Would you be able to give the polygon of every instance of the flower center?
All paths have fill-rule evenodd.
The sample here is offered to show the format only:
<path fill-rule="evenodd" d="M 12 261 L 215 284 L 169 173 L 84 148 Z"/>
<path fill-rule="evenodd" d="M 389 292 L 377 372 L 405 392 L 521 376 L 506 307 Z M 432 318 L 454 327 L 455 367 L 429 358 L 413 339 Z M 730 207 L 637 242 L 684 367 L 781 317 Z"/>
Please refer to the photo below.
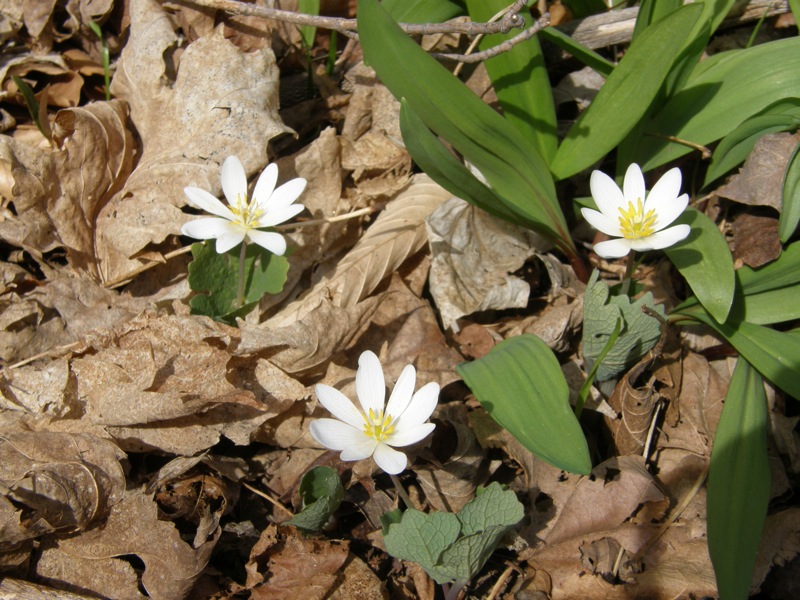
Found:
<path fill-rule="evenodd" d="M 386 414 L 382 410 L 377 413 L 370 408 L 368 417 L 365 417 L 364 431 L 368 436 L 372 437 L 379 442 L 383 441 L 394 432 L 393 416 Z"/>
<path fill-rule="evenodd" d="M 644 214 L 642 198 L 639 198 L 635 207 L 633 202 L 629 202 L 627 209 L 619 208 L 620 215 L 619 220 L 621 232 L 624 238 L 629 239 L 639 239 L 653 234 L 656 220 L 656 215 L 655 210 L 651 209 Z"/>
<path fill-rule="evenodd" d="M 242 225 L 247 229 L 254 228 L 263 212 L 263 210 L 258 209 L 254 210 L 250 203 L 247 199 L 246 195 L 238 194 L 237 195 L 235 206 L 231 206 L 230 209 L 234 214 Z"/>

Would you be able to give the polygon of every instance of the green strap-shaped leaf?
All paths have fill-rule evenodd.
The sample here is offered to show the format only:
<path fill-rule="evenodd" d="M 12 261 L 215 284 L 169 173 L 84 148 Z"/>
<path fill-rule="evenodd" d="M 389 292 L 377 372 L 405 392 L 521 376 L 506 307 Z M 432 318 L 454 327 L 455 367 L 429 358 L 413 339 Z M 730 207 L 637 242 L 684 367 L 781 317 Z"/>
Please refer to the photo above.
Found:
<path fill-rule="evenodd" d="M 719 594 L 723 600 L 747 599 L 770 496 L 770 469 L 767 453 L 767 431 L 768 423 L 766 397 L 761 376 L 741 357 L 734 371 L 716 433 L 709 469 L 707 501 L 708 547 L 716 575 Z"/>
<path fill-rule="evenodd" d="M 484 63 L 507 120 L 533 141 L 545 161 L 549 163 L 555 154 L 557 147 L 556 116 L 552 90 L 539 40 L 534 37 L 491 59 Z M 486 22 L 508 5 L 507 0 L 467 0 L 467 7 L 472 21 Z M 481 50 L 493 47 L 515 36 L 519 31 L 513 29 L 510 33 L 485 36 L 480 43 Z M 531 26 L 531 16 L 523 15 L 527 26 Z"/>
<path fill-rule="evenodd" d="M 426 53 L 403 32 L 376 0 L 359 0 L 358 7 L 359 32 L 365 58 L 395 97 L 405 98 L 411 108 L 428 127 L 447 141 L 482 173 L 492 187 L 513 212 L 538 225 L 537 231 L 544 235 L 571 256 L 577 254 L 555 194 L 555 187 L 546 164 L 533 143 L 507 121 L 484 103 L 446 69 Z"/>
<path fill-rule="evenodd" d="M 795 232 L 800 221 L 800 144 L 795 149 L 791 156 L 785 173 L 782 194 L 782 210 L 780 218 L 779 230 L 781 241 L 785 243 Z"/>
<path fill-rule="evenodd" d="M 561 145 L 551 165 L 551 170 L 557 179 L 565 179 L 589 167 L 614 149 L 647 111 L 660 89 L 685 42 L 685 37 L 675 33 L 691 30 L 703 10 L 700 4 L 692 4 L 683 7 L 645 30 L 632 45 L 606 82 L 590 106 L 572 127 Z"/>
<path fill-rule="evenodd" d="M 604 57 L 591 49 L 579 43 L 573 38 L 557 29 L 552 27 L 544 28 L 538 35 L 542 38 L 554 44 L 571 55 L 585 65 L 591 68 L 603 76 L 607 78 L 615 68 L 614 64 Z"/>
<path fill-rule="evenodd" d="M 558 362 L 553 353 L 542 340 L 533 335 L 523 335 L 505 340 L 496 346 L 483 358 L 458 365 L 457 371 L 493 419 L 518 439 L 527 449 L 554 466 L 574 473 L 587 474 L 591 471 L 591 462 L 585 437 L 569 403 L 569 391 Z"/>
<path fill-rule="evenodd" d="M 693 73 L 681 91 L 675 94 L 646 126 L 647 136 L 642 138 L 638 148 L 638 159 L 644 171 L 656 168 L 692 151 L 690 147 L 667 140 L 664 136 L 671 136 L 697 144 L 708 144 L 726 136 L 748 118 L 777 102 L 792 97 L 800 97 L 800 79 L 796 76 L 800 69 L 800 38 L 795 37 L 767 43 L 747 49 L 724 52 L 698 64 Z"/>
<path fill-rule="evenodd" d="M 735 275 L 732 257 L 727 243 L 717 227 L 707 216 L 689 207 L 674 224 L 682 223 L 689 224 L 692 228 L 689 237 L 678 244 L 665 250 L 667 255 L 689 284 L 697 298 L 717 321 L 724 322 L 727 318 L 733 302 L 735 290 Z"/>
<path fill-rule="evenodd" d="M 383 0 L 382 4 L 395 21 L 403 23 L 440 23 L 464 13 L 463 2 L 456 0 Z"/>

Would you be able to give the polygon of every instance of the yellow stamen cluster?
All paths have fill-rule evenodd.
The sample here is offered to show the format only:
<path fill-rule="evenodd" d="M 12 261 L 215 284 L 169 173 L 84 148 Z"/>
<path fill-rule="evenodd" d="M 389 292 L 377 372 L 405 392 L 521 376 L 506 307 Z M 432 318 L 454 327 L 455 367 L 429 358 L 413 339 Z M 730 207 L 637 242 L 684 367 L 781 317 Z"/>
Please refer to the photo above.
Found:
<path fill-rule="evenodd" d="M 387 414 L 385 415 L 383 410 L 377 413 L 373 409 L 369 409 L 369 415 L 365 420 L 364 430 L 367 435 L 379 442 L 383 441 L 394 432 L 393 416 Z"/>
<path fill-rule="evenodd" d="M 629 239 L 638 239 L 653 235 L 656 219 L 656 215 L 655 210 L 650 210 L 645 214 L 643 208 L 643 200 L 639 198 L 635 207 L 632 202 L 629 202 L 627 209 L 619 208 L 620 215 L 619 220 L 621 232 L 624 238 Z"/>
<path fill-rule="evenodd" d="M 231 206 L 230 209 L 238 219 L 242 225 L 248 228 L 254 227 L 258 222 L 258 220 L 263 213 L 262 209 L 258 208 L 254 210 L 246 195 L 237 194 L 236 202 L 235 206 Z"/>

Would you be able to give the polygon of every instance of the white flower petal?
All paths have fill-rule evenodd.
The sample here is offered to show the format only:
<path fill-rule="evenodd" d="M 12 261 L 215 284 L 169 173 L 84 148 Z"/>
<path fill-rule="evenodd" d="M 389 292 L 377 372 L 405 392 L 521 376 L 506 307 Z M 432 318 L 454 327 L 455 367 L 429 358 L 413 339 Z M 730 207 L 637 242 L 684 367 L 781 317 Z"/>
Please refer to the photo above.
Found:
<path fill-rule="evenodd" d="M 220 254 L 224 253 L 241 244 L 245 236 L 245 230 L 239 225 L 235 223 L 229 223 L 229 225 L 223 233 L 217 237 L 216 244 L 216 252 Z"/>
<path fill-rule="evenodd" d="M 193 187 L 185 187 L 184 192 L 191 205 L 207 212 L 226 219 L 230 221 L 235 220 L 235 215 L 222 202 L 205 190 Z"/>
<path fill-rule="evenodd" d="M 586 221 L 596 229 L 608 235 L 618 237 L 622 235 L 619 224 L 619 220 L 592 209 L 588 208 L 581 208 L 581 212 Z"/>
<path fill-rule="evenodd" d="M 672 205 L 680 193 L 682 178 L 680 169 L 676 167 L 671 169 L 660 178 L 653 187 L 648 195 L 645 207 L 646 210 L 654 209 L 659 213 L 663 207 Z"/>
<path fill-rule="evenodd" d="M 414 394 L 406 410 L 402 414 L 388 413 L 396 417 L 396 430 L 412 429 L 422 424 L 429 419 L 437 405 L 440 390 L 438 382 L 429 382 Z"/>
<path fill-rule="evenodd" d="M 285 254 L 287 246 L 286 241 L 281 234 L 274 232 L 266 232 L 254 229 L 250 229 L 247 234 L 248 238 L 258 245 L 276 255 L 281 256 Z"/>
<path fill-rule="evenodd" d="M 635 207 L 640 199 L 644 204 L 646 196 L 646 191 L 644 178 L 641 169 L 636 163 L 632 163 L 627 170 L 624 178 L 623 189 L 623 193 L 625 201 L 625 208 L 631 201 Z"/>
<path fill-rule="evenodd" d="M 624 238 L 619 238 L 601 242 L 594 245 L 594 251 L 603 258 L 618 258 L 628 255 L 631 249 L 631 240 Z"/>
<path fill-rule="evenodd" d="M 267 227 L 279 224 L 289 220 L 304 210 L 304 205 L 298 204 L 282 207 L 275 210 L 270 209 L 261 216 L 258 221 L 257 227 Z"/>
<path fill-rule="evenodd" d="M 663 230 L 640 240 L 633 240 L 632 248 L 635 250 L 657 250 L 669 247 L 685 239 L 691 233 L 691 227 L 686 224 L 680 224 Z M 636 247 L 641 243 L 643 247 Z"/>
<path fill-rule="evenodd" d="M 341 452 L 340 457 L 343 461 L 348 461 L 361 460 L 372 456 L 379 444 L 374 438 L 368 437 L 365 433 L 363 439 L 352 443 Z"/>
<path fill-rule="evenodd" d="M 181 233 L 189 237 L 206 240 L 211 239 L 215 239 L 226 233 L 231 225 L 230 221 L 217 217 L 202 217 L 185 223 L 181 228 Z"/>
<path fill-rule="evenodd" d="M 330 386 L 318 383 L 315 387 L 315 392 L 320 403 L 332 414 L 338 419 L 357 429 L 362 430 L 365 424 L 364 417 L 358 410 L 349 398 L 336 389 Z"/>
<path fill-rule="evenodd" d="M 373 457 L 377 465 L 385 472 L 392 475 L 397 475 L 406 469 L 408 462 L 407 456 L 402 452 L 395 450 L 384 444 L 378 444 L 373 453 Z"/>
<path fill-rule="evenodd" d="M 394 387 L 386 407 L 386 414 L 398 417 L 405 411 L 412 399 L 416 382 L 416 373 L 415 368 L 411 365 L 407 365 L 403 370 Z"/>
<path fill-rule="evenodd" d="M 385 396 L 386 390 L 384 377 L 381 364 L 377 356 L 372 351 L 364 351 L 359 358 L 359 366 L 356 376 L 356 388 L 358 399 L 366 415 L 368 415 L 371 408 L 377 415 L 385 408 Z"/>
<path fill-rule="evenodd" d="M 267 206 L 270 211 L 286 207 L 292 204 L 302 193 L 305 189 L 307 182 L 304 178 L 295 178 L 283 184 L 274 191 L 267 202 Z"/>
<path fill-rule="evenodd" d="M 237 197 L 241 195 L 245 200 L 247 196 L 247 177 L 243 166 L 239 159 L 234 156 L 230 156 L 224 162 L 221 171 L 221 184 L 226 198 L 231 206 L 237 205 Z"/>
<path fill-rule="evenodd" d="M 603 172 L 595 170 L 591 173 L 590 184 L 591 193 L 600 212 L 606 215 L 611 216 L 617 214 L 619 208 L 625 205 L 623 193 L 613 180 Z"/>
<path fill-rule="evenodd" d="M 414 444 L 426 438 L 435 428 L 435 423 L 425 423 L 415 427 L 398 431 L 387 438 L 386 443 L 392 446 L 398 447 L 402 447 Z"/>
<path fill-rule="evenodd" d="M 314 421 L 310 424 L 310 431 L 313 437 L 321 444 L 327 448 L 339 451 L 361 444 L 366 440 L 370 440 L 363 431 L 335 419 L 322 418 Z M 370 455 L 368 454 L 362 458 Z"/>
<path fill-rule="evenodd" d="M 689 202 L 689 197 L 687 193 L 680 196 L 671 198 L 669 203 L 662 203 L 659 208 L 656 208 L 656 218 L 654 228 L 656 231 L 660 230 L 674 222 L 685 210 Z"/>
<path fill-rule="evenodd" d="M 268 201 L 273 193 L 278 177 L 278 168 L 276 164 L 272 163 L 267 166 L 258 178 L 253 192 L 252 201 L 256 204 L 260 206 L 266 207 Z"/>

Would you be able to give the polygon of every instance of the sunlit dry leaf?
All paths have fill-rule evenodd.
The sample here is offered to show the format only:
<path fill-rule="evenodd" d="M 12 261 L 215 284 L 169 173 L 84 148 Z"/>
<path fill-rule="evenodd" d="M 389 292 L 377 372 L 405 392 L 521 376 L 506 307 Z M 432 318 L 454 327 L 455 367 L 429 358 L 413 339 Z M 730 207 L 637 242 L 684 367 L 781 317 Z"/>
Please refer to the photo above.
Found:
<path fill-rule="evenodd" d="M 341 570 L 349 553 L 347 541 L 313 540 L 300 535 L 294 527 L 284 526 L 280 528 L 271 523 L 251 551 L 250 560 L 247 565 L 247 586 L 254 600 L 290 600 L 301 597 L 307 600 L 320 600 L 326 598 L 341 576 Z M 314 568 L 310 571 L 309 564 L 313 564 Z"/>
<path fill-rule="evenodd" d="M 387 592 L 385 584 L 367 564 L 357 556 L 351 554 L 344 565 L 342 573 L 343 580 L 328 597 L 331 600 L 350 600 L 354 598 L 361 600 L 388 600 L 389 596 Z"/>
<path fill-rule="evenodd" d="M 150 244 L 161 244 L 169 234 L 177 234 L 180 226 L 188 217 L 178 210 L 186 203 L 183 187 L 197 186 L 220 196 L 219 167 L 228 155 L 236 155 L 251 175 L 267 165 L 266 145 L 271 138 L 286 131 L 278 116 L 278 71 L 272 51 L 267 48 L 246 54 L 225 39 L 220 29 L 189 44 L 181 54 L 177 53 L 178 38 L 160 3 L 153 0 L 142 0 L 131 4 L 131 23 L 130 38 L 123 51 L 112 85 L 112 93 L 128 102 L 131 108 L 131 118 L 142 141 L 142 155 L 126 185 L 101 212 L 98 222 L 99 235 L 97 245 L 104 279 L 112 279 L 134 269 L 140 263 L 130 258 Z"/>
<path fill-rule="evenodd" d="M 782 188 L 784 173 L 793 150 L 800 141 L 800 134 L 796 133 L 779 132 L 765 135 L 758 140 L 740 173 L 734 176 L 729 183 L 721 187 L 716 193 L 720 196 L 746 205 L 769 206 L 780 212 L 782 205 Z"/>
<path fill-rule="evenodd" d="M 537 247 L 541 248 L 541 240 L 532 232 L 500 220 L 461 200 L 454 198 L 445 203 L 428 218 L 427 225 L 432 253 L 430 286 L 445 328 L 453 328 L 458 318 L 483 310 L 526 307 L 531 287 L 523 280 L 508 274 L 518 269 L 534 254 Z"/>
<path fill-rule="evenodd" d="M 100 595 L 127 598 L 139 598 L 136 575 L 127 562 L 118 558 L 135 554 L 144 564 L 144 571 L 141 575 L 141 584 L 153 600 L 178 600 L 185 597 L 204 568 L 219 537 L 219 527 L 200 545 L 194 548 L 182 540 L 180 532 L 171 522 L 159 520 L 157 504 L 138 490 L 129 490 L 111 512 L 104 527 L 89 531 L 80 536 L 58 540 L 57 544 L 43 552 L 35 570 L 37 576 L 53 582 L 74 586 L 84 591 L 91 590 Z"/>

